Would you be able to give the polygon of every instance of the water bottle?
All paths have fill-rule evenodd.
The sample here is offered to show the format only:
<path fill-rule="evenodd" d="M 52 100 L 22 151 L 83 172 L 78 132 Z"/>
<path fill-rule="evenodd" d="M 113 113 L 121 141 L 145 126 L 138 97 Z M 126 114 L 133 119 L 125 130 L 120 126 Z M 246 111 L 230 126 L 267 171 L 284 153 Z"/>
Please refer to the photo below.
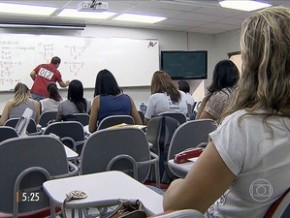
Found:
<path fill-rule="evenodd" d="M 143 114 L 145 114 L 147 107 L 142 101 L 142 104 L 140 105 L 140 109 Z"/>

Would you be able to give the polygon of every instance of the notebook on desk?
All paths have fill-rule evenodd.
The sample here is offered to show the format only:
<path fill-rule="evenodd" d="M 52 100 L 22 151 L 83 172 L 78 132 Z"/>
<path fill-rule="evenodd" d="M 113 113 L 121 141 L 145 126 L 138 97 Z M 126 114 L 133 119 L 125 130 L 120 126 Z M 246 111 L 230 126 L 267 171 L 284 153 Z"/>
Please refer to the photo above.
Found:
<path fill-rule="evenodd" d="M 135 125 L 123 123 L 120 124 L 118 124 L 107 128 L 118 128 L 131 127 L 138 128 L 144 131 L 147 127 L 146 125 Z"/>

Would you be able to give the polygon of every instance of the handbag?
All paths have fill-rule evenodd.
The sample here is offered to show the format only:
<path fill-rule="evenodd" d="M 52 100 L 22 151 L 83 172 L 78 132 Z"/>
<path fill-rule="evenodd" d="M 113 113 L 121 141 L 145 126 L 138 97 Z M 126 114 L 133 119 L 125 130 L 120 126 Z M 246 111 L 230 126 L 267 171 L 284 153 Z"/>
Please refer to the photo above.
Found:
<path fill-rule="evenodd" d="M 112 218 L 144 218 L 148 217 L 144 206 L 141 201 L 137 199 L 131 200 L 122 199 L 118 199 L 116 204 L 114 205 L 103 206 L 97 209 L 101 212 L 99 214 L 95 216 L 93 215 L 89 215 L 89 217 Z M 62 216 L 63 218 L 67 218 L 65 208 L 66 210 L 66 203 L 73 200 L 78 200 L 86 198 L 87 196 L 84 192 L 80 191 L 73 191 L 66 195 L 67 196 L 62 205 L 61 212 L 62 210 Z M 107 209 L 113 207 L 115 209 Z"/>
<path fill-rule="evenodd" d="M 144 205 L 142 203 L 140 200 L 130 200 L 120 199 L 119 202 L 119 204 L 116 209 L 114 209 L 111 213 L 110 211 L 108 216 L 105 215 L 106 218 L 146 218 L 147 216 Z"/>

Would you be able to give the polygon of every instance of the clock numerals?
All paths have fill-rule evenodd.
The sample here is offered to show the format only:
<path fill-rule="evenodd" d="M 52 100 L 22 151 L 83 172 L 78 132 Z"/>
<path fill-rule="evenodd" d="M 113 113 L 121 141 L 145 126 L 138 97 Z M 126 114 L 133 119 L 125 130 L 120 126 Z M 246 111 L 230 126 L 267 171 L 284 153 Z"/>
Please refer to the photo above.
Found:
<path fill-rule="evenodd" d="M 42 194 L 44 194 L 40 191 L 19 191 L 17 194 L 17 202 L 37 202 L 41 201 L 42 197 Z"/>

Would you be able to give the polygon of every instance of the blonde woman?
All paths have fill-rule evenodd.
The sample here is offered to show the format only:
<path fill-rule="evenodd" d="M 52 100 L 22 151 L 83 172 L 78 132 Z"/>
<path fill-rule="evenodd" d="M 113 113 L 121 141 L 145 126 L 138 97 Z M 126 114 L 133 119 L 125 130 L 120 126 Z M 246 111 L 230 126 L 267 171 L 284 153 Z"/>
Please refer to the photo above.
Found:
<path fill-rule="evenodd" d="M 151 95 L 149 98 L 147 108 L 145 115 L 145 123 L 147 123 L 152 117 L 164 112 L 182 112 L 186 117 L 187 111 L 187 104 L 185 100 L 184 95 L 181 91 L 179 91 L 177 87 L 173 82 L 170 76 L 166 72 L 162 71 L 156 71 L 153 75 L 151 82 Z"/>
<path fill-rule="evenodd" d="M 273 7 L 257 12 L 244 22 L 241 35 L 241 52 L 243 64 L 241 77 L 233 101 L 228 109 L 222 116 L 222 122 L 216 131 L 210 134 L 210 141 L 202 154 L 184 179 L 175 180 L 170 186 L 164 196 L 163 203 L 165 210 L 175 210 L 187 208 L 196 209 L 204 213 L 208 217 L 263 217 L 269 208 L 290 186 L 290 146 L 289 142 L 290 128 L 290 30 L 290 9 L 281 7 Z"/>
<path fill-rule="evenodd" d="M 0 120 L 0 125 L 4 125 L 7 120 L 11 118 L 14 118 L 21 117 L 26 108 L 28 108 L 32 109 L 33 113 L 32 115 L 32 119 L 34 119 L 37 125 L 39 123 L 40 113 L 40 103 L 29 98 L 30 96 L 30 92 L 28 88 L 25 84 L 21 83 L 19 83 L 15 86 L 14 91 L 14 95 L 13 99 L 9 100 L 6 104 L 2 113 Z"/>

